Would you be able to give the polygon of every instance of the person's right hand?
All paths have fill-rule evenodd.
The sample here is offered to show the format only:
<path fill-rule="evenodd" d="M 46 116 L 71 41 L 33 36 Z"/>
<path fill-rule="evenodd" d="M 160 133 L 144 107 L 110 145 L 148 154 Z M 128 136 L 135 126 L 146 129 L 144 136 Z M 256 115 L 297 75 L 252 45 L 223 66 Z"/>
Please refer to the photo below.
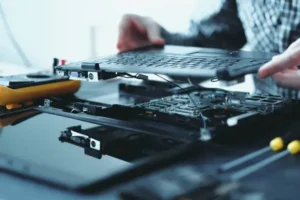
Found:
<path fill-rule="evenodd" d="M 131 50 L 136 48 L 145 46 L 150 45 L 164 45 L 165 42 L 161 36 L 160 32 L 160 28 L 159 24 L 152 19 L 148 17 L 144 17 L 136 15 L 131 14 L 128 14 L 124 15 L 121 21 L 119 28 L 119 34 L 117 46 L 118 50 L 122 52 L 123 51 Z"/>

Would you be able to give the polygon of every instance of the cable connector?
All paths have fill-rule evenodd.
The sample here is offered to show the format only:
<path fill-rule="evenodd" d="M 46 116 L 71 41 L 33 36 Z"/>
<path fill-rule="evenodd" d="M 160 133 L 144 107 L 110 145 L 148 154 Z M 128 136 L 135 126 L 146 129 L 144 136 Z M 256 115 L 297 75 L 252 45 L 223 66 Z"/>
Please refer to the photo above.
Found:
<path fill-rule="evenodd" d="M 211 140 L 212 136 L 211 137 L 211 132 L 206 128 L 200 128 L 200 137 L 199 137 L 201 141 L 207 141 Z"/>
<path fill-rule="evenodd" d="M 143 74 L 138 74 L 137 73 L 136 78 L 146 80 L 148 80 L 148 76 L 147 76 Z"/>

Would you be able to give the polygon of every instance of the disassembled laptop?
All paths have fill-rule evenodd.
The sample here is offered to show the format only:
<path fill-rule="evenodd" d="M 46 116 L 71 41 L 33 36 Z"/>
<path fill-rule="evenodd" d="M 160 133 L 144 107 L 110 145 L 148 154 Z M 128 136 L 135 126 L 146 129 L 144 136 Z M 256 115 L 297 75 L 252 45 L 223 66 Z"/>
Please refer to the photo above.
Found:
<path fill-rule="evenodd" d="M 199 152 L 207 151 L 215 148 L 213 144 L 225 144 L 236 145 L 245 144 L 259 139 L 262 145 L 268 145 L 267 141 L 275 135 L 282 136 L 287 132 L 286 123 L 297 122 L 299 115 L 298 109 L 300 105 L 298 101 L 284 98 L 278 95 L 264 94 L 251 94 L 244 92 L 235 92 L 211 88 L 206 88 L 196 85 L 183 85 L 172 82 L 168 82 L 163 86 L 147 79 L 147 73 L 187 77 L 198 77 L 194 70 L 204 69 L 201 77 L 217 78 L 221 80 L 229 80 L 238 79 L 249 73 L 255 73 L 260 65 L 268 61 L 266 56 L 254 58 L 246 54 L 224 52 L 213 57 L 203 52 L 191 52 L 187 55 L 164 54 L 160 52 L 148 50 L 139 50 L 135 52 L 126 52 L 120 55 L 100 59 L 96 59 L 59 66 L 55 66 L 54 74 L 50 75 L 41 74 L 1 78 L 3 90 L 1 96 L 9 93 L 9 97 L 0 101 L 1 109 L 2 126 L 21 122 L 32 115 L 19 115 L 29 110 L 62 116 L 105 126 L 84 130 L 77 124 L 62 131 L 58 139 L 62 142 L 72 144 L 84 149 L 84 153 L 97 159 L 101 159 L 102 155 L 108 154 L 130 162 L 132 158 L 128 154 L 140 157 L 146 157 L 152 154 L 144 149 L 154 147 L 159 152 L 167 152 L 174 146 L 181 144 L 190 144 L 179 149 L 145 162 L 124 173 L 129 175 L 121 180 L 128 183 L 119 187 L 120 199 L 249 199 L 254 194 L 261 194 L 261 191 L 253 191 L 237 181 L 247 175 L 238 175 L 234 172 L 219 174 L 218 169 L 206 170 L 197 164 Z M 79 89 L 79 80 L 96 82 L 100 80 L 107 80 L 118 76 L 141 79 L 143 83 L 138 85 L 130 84 L 120 85 L 119 90 L 120 95 L 135 96 L 135 103 L 127 105 L 102 103 L 79 99 L 71 95 Z M 110 185 L 101 185 L 97 183 L 78 189 L 79 192 L 92 194 L 99 192 L 99 186 L 104 191 L 109 188 L 115 188 L 114 184 L 121 185 L 120 180 L 117 175 L 111 178 Z M 112 151 L 117 146 L 122 144 L 124 148 L 119 151 Z M 63 85 L 61 90 L 56 88 L 58 83 Z M 159 186 L 163 181 L 164 187 Z M 150 87 L 152 92 L 147 92 Z M 270 199 L 264 197 L 260 199 Z"/>

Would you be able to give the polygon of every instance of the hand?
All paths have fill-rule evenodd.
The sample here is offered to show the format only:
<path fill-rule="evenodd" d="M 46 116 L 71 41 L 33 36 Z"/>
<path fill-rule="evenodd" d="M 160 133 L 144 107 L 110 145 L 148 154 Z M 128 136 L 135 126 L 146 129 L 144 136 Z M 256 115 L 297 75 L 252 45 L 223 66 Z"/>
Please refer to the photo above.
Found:
<path fill-rule="evenodd" d="M 260 68 L 258 74 L 259 78 L 265 78 L 271 76 L 272 76 L 275 81 L 279 86 L 284 87 L 295 89 L 300 89 L 300 73 L 297 66 L 299 66 L 300 64 L 300 39 L 298 39 L 298 40 L 291 44 L 289 48 L 283 53 L 279 55 L 273 57 L 273 59 Z"/>
<path fill-rule="evenodd" d="M 122 20 L 119 27 L 119 35 L 118 40 L 117 47 L 120 51 L 124 51 L 133 49 L 144 46 L 153 44 L 154 45 L 164 45 L 164 41 L 160 34 L 160 26 L 152 19 L 148 17 L 144 17 L 136 15 L 130 14 L 128 14 L 123 16 Z"/>

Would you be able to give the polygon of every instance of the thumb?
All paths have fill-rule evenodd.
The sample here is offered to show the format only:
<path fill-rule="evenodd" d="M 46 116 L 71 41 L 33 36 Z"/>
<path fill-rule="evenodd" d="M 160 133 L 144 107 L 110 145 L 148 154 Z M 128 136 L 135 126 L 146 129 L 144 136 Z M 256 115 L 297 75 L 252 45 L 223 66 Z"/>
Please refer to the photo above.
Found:
<path fill-rule="evenodd" d="M 157 38 L 153 38 L 149 39 L 152 44 L 159 45 L 164 45 L 165 43 L 164 39 L 159 37 Z"/>
<path fill-rule="evenodd" d="M 166 42 L 164 40 L 161 36 L 160 31 L 160 26 L 157 24 L 152 22 L 152 23 L 147 24 L 146 26 L 148 39 L 152 44 L 162 45 Z"/>
<path fill-rule="evenodd" d="M 150 42 L 154 44 L 161 45 L 165 44 L 165 43 L 164 39 L 160 36 L 160 31 L 153 31 L 149 33 L 148 31 L 148 38 Z"/>

